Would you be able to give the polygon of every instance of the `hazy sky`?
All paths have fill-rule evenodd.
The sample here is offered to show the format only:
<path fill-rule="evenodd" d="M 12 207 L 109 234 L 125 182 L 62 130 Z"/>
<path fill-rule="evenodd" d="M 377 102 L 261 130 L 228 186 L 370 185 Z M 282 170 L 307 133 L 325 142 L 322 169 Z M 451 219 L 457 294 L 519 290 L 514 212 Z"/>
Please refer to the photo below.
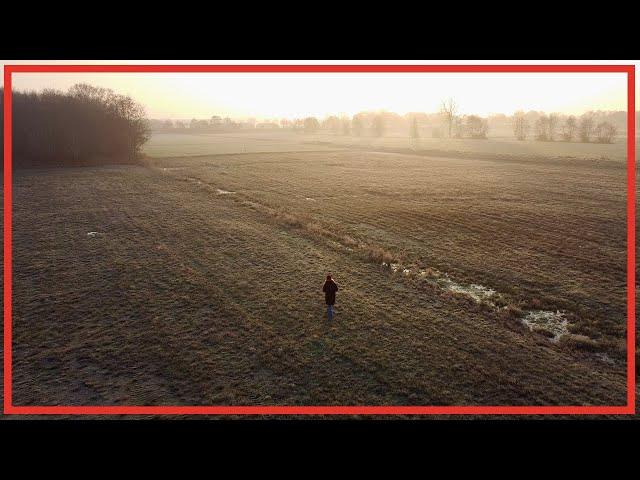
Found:
<path fill-rule="evenodd" d="M 208 118 L 214 115 L 237 117 L 282 118 L 352 114 L 366 110 L 387 110 L 403 114 L 409 112 L 436 112 L 443 98 L 453 97 L 459 105 L 461 114 L 512 113 L 517 110 L 537 110 L 579 114 L 589 110 L 626 110 L 626 75 L 622 73 L 359 73 L 186 73 L 175 74 L 155 73 L 129 73 L 67 74 L 23 73 L 14 75 L 14 89 L 40 90 L 44 88 L 68 89 L 71 85 L 81 82 L 111 88 L 117 92 L 130 95 L 145 106 L 150 118 Z"/>

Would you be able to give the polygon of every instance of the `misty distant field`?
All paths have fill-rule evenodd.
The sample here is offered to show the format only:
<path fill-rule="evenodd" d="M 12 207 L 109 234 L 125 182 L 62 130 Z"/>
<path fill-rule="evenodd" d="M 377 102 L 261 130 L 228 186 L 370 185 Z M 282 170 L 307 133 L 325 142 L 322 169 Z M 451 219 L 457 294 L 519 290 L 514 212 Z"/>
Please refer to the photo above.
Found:
<path fill-rule="evenodd" d="M 607 158 L 620 161 L 626 161 L 626 139 L 618 136 L 613 144 L 605 144 L 569 142 L 540 142 L 532 140 L 518 141 L 511 136 L 499 137 L 491 137 L 485 140 L 463 139 L 438 139 L 429 137 L 412 140 L 407 136 L 387 136 L 380 138 L 336 135 L 324 133 L 314 134 L 298 134 L 291 132 L 280 132 L 276 131 L 217 134 L 178 134 L 154 132 L 144 148 L 145 153 L 152 157 L 162 157 L 217 154 L 328 150 L 343 147 L 373 149 L 404 149 L 432 151 L 474 153 L 485 155 L 508 156 L 517 156 L 525 159 L 533 157 L 567 157 L 596 159 Z"/>
<path fill-rule="evenodd" d="M 313 141 L 320 142 L 329 142 L 333 144 L 374 148 L 378 147 L 391 148 L 409 148 L 417 150 L 437 150 L 459 152 L 526 157 L 547 157 L 604 158 L 625 161 L 627 148 L 625 138 L 620 137 L 612 144 L 604 144 L 554 141 L 555 142 L 541 142 L 533 140 L 519 141 L 511 136 L 507 137 L 490 137 L 484 140 L 468 139 L 452 139 L 420 138 L 414 141 L 405 136 L 375 138 L 369 137 L 358 137 L 324 134 L 313 135 Z"/>
<path fill-rule="evenodd" d="M 308 144 L 304 142 L 300 135 L 290 134 L 282 134 L 277 132 L 273 134 L 254 133 L 232 134 L 187 134 L 153 133 L 149 141 L 144 147 L 144 153 L 152 157 L 193 156 L 216 154 L 298 151 L 329 150 L 328 146 Z"/>
<path fill-rule="evenodd" d="M 408 154 L 336 147 L 342 137 L 263 134 L 154 136 L 146 149 L 150 165 L 15 171 L 14 178 L 14 404 L 276 405 L 623 405 L 625 397 L 625 183 L 624 145 L 537 144 L 502 141 L 422 141 L 431 148 L 481 149 L 503 144 L 505 152 L 522 154 L 480 159 Z M 340 285 L 333 324 L 327 322 L 321 284 L 329 271 Z M 596 159 L 606 151 L 611 160 L 590 161 L 577 152 L 587 148 Z M 406 148 L 399 139 L 380 140 L 391 148 Z M 564 149 L 545 158 L 536 154 L 548 148 Z"/>

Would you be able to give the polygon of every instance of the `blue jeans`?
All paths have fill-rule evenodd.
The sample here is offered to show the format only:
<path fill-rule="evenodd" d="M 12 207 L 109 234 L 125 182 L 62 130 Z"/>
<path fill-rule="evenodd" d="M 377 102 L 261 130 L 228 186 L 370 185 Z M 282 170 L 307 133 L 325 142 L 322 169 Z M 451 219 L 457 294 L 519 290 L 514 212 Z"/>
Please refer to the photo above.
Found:
<path fill-rule="evenodd" d="M 333 305 L 328 305 L 327 308 L 327 313 L 328 319 L 330 322 L 333 318 L 334 309 L 333 311 Z"/>

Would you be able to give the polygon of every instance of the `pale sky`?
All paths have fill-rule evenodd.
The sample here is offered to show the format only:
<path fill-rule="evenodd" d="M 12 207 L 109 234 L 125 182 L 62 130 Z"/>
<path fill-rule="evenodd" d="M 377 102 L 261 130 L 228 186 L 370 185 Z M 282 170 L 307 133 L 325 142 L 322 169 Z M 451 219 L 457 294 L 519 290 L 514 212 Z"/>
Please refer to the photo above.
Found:
<path fill-rule="evenodd" d="M 346 114 L 352 115 L 360 111 L 385 110 L 403 114 L 409 112 L 437 112 L 441 100 L 450 97 L 455 99 L 462 114 L 487 115 L 491 113 L 511 114 L 517 110 L 533 110 L 579 114 L 589 110 L 627 110 L 626 74 L 622 73 L 176 73 L 89 73 L 15 73 L 13 77 L 13 88 L 20 90 L 39 90 L 46 88 L 66 90 L 75 83 L 83 82 L 112 89 L 116 92 L 129 95 L 144 105 L 150 118 L 170 118 L 174 119 L 209 118 L 214 115 L 242 118 L 251 117 L 272 119 Z"/>

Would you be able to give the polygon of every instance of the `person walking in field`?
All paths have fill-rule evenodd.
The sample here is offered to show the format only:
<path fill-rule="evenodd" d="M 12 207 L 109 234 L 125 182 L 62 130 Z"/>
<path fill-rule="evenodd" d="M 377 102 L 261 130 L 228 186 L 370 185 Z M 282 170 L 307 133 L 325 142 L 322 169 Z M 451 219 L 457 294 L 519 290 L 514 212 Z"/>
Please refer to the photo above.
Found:
<path fill-rule="evenodd" d="M 327 277 L 322 289 L 325 294 L 325 301 L 327 305 L 327 312 L 329 322 L 333 319 L 333 307 L 335 303 L 336 295 L 337 290 L 338 292 L 338 286 L 334 280 L 332 279 L 331 275 L 327 275 Z"/>

